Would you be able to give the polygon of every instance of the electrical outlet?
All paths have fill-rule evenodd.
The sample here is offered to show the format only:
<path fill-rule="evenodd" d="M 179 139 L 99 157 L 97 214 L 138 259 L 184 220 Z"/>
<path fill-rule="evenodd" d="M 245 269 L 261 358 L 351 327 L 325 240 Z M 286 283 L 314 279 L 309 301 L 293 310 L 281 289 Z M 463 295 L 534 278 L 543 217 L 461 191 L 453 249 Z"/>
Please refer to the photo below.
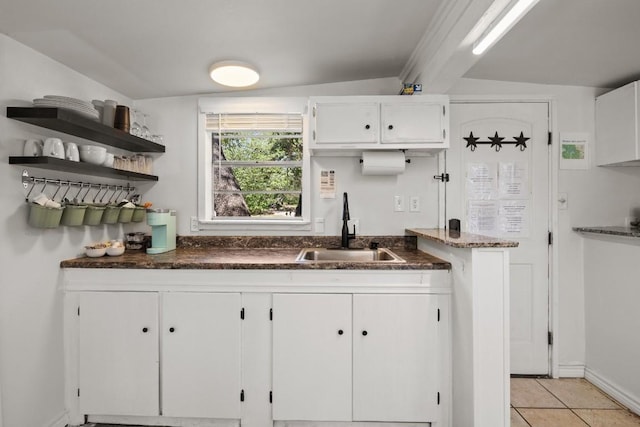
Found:
<path fill-rule="evenodd" d="M 192 216 L 190 222 L 190 230 L 196 232 L 194 231 L 199 231 L 199 222 L 197 217 L 196 216 Z"/>
<path fill-rule="evenodd" d="M 395 195 L 397 196 L 394 196 L 394 211 L 397 212 L 403 212 L 404 210 L 404 200 L 403 196 L 399 195 Z"/>
<path fill-rule="evenodd" d="M 420 212 L 420 200 L 418 196 L 412 196 L 410 199 L 410 212 Z"/>

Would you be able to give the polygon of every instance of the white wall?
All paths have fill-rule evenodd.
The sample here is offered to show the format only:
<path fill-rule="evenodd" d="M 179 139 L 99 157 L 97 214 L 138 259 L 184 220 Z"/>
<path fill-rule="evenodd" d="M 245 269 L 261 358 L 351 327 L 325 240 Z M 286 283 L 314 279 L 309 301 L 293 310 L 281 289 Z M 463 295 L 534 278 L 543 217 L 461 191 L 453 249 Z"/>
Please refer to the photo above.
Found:
<path fill-rule="evenodd" d="M 348 191 L 351 217 L 359 219 L 360 227 L 358 234 L 367 235 L 403 235 L 405 228 L 417 226 L 426 227 L 437 225 L 437 214 L 438 186 L 433 177 L 437 170 L 437 157 L 413 157 L 404 174 L 397 176 L 361 176 L 358 157 L 312 157 L 311 166 L 313 199 L 311 219 L 325 218 L 325 235 L 339 235 L 341 226 L 342 192 Z M 158 207 L 174 208 L 178 210 L 178 234 L 183 235 L 208 233 L 191 233 L 189 225 L 189 217 L 197 215 L 197 96 L 139 100 L 135 105 L 141 110 L 151 115 L 150 125 L 163 135 L 167 151 L 156 159 L 154 166 L 160 175 L 160 182 L 144 197 Z M 401 85 L 397 78 L 372 80 L 265 90 L 236 92 L 230 96 L 301 96 L 324 95 L 378 95 L 397 94 Z M 321 169 L 336 170 L 337 199 L 320 199 L 318 195 L 319 182 L 318 175 Z M 393 195 L 405 196 L 406 211 L 402 213 L 393 212 Z M 421 213 L 410 213 L 408 207 L 409 197 L 415 195 L 420 196 Z M 227 232 L 215 231 L 207 234 L 241 234 L 237 232 Z M 259 234 L 253 230 L 243 234 Z"/>
<path fill-rule="evenodd" d="M 568 209 L 553 212 L 557 219 L 557 234 L 554 238 L 554 250 L 557 255 L 558 264 L 556 268 L 558 281 L 555 285 L 555 303 L 558 307 L 558 329 L 555 333 L 555 342 L 559 349 L 558 360 L 560 367 L 560 375 L 569 375 L 582 369 L 585 363 L 585 325 L 582 242 L 582 236 L 572 231 L 572 227 L 590 225 L 623 225 L 625 217 L 640 205 L 640 168 L 608 168 L 596 167 L 592 156 L 589 170 L 557 170 L 557 192 L 568 194 Z M 557 132 L 587 132 L 591 135 L 590 152 L 594 154 L 595 122 L 594 98 L 603 90 L 593 88 L 531 84 L 463 79 L 450 91 L 449 95 L 472 96 L 514 96 L 522 98 L 544 96 L 556 100 L 552 128 Z M 553 149 L 559 150 L 557 139 Z"/>
<path fill-rule="evenodd" d="M 65 95 L 85 99 L 114 99 L 127 104 L 131 100 L 30 49 L 5 36 L 0 34 L 0 159 L 0 202 L 4 208 L 0 210 L 2 243 L 0 247 L 0 260 L 2 275 L 0 282 L 0 388 L 3 427 L 37 427 L 50 426 L 59 421 L 64 425 L 64 382 L 62 308 L 62 292 L 58 289 L 59 261 L 74 257 L 81 253 L 84 244 L 101 239 L 122 237 L 122 230 L 116 226 L 73 229 L 69 227 L 47 230 L 31 228 L 27 224 L 27 205 L 24 200 L 26 193 L 21 184 L 21 166 L 8 165 L 8 156 L 22 154 L 22 144 L 25 138 L 58 136 L 68 141 L 80 140 L 6 118 L 5 106 L 28 106 L 31 100 L 47 94 Z M 71 174 L 59 176 L 44 170 L 28 169 L 32 176 L 71 179 L 88 181 L 87 177 Z"/>

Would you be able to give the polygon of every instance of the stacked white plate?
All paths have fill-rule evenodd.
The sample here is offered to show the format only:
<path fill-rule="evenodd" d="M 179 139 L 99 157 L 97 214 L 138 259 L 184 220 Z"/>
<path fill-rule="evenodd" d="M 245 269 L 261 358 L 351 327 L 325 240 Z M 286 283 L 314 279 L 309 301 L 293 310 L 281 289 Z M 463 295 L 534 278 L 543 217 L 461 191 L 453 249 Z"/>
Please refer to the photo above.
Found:
<path fill-rule="evenodd" d="M 45 95 L 44 98 L 34 99 L 33 103 L 35 107 L 50 107 L 61 108 L 71 110 L 85 117 L 96 120 L 99 120 L 99 112 L 94 107 L 92 103 L 77 99 L 68 97 L 52 95 Z"/>

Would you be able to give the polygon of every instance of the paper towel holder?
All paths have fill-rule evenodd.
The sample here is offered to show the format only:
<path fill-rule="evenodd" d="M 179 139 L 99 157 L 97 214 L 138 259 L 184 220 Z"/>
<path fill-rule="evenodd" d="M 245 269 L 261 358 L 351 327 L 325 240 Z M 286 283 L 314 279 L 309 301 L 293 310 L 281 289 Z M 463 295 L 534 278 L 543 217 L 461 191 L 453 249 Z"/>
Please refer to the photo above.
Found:
<path fill-rule="evenodd" d="M 411 163 L 411 159 L 407 159 L 406 158 L 405 163 L 409 163 L 407 164 Z M 363 159 L 361 157 L 359 160 L 360 165 L 361 164 L 363 163 Z"/>

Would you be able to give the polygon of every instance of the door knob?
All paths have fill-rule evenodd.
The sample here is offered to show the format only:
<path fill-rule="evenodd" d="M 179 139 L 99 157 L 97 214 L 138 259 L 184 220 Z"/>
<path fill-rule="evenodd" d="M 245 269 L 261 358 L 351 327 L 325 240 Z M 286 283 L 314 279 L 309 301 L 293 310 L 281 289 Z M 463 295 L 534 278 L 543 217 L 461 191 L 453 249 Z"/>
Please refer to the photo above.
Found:
<path fill-rule="evenodd" d="M 342 329 L 340 329 L 339 331 L 338 329 L 338 334 L 340 335 L 344 335 L 342 334 L 344 333 Z"/>
<path fill-rule="evenodd" d="M 143 333 L 147 333 L 148 332 L 148 328 L 147 327 L 143 327 L 142 330 Z"/>
<path fill-rule="evenodd" d="M 170 333 L 172 333 L 176 330 L 175 329 L 174 327 L 170 327 L 169 330 Z"/>
<path fill-rule="evenodd" d="M 368 332 L 365 330 L 363 330 L 362 333 L 363 336 L 367 336 Z"/>

